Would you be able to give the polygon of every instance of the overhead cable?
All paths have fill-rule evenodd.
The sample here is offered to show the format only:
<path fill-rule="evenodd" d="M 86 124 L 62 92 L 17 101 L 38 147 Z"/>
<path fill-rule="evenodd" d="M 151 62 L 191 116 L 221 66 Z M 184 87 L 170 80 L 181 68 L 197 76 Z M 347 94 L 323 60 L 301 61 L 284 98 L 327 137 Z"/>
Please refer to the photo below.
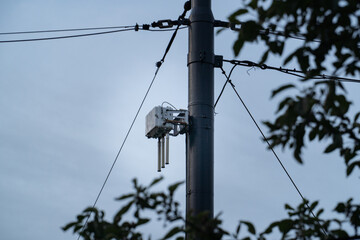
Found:
<path fill-rule="evenodd" d="M 330 80 L 343 82 L 347 82 L 360 83 L 360 79 L 356 79 L 341 77 L 330 75 L 323 74 L 319 75 L 312 76 L 311 77 L 310 72 L 304 72 L 300 70 L 287 68 L 270 66 L 270 65 L 256 63 L 248 60 L 223 60 L 224 62 L 228 62 L 235 65 L 249 67 L 257 67 L 263 70 L 273 70 L 298 77 L 304 79 L 304 80 L 309 79 L 326 80 Z"/>
<path fill-rule="evenodd" d="M 267 144 L 269 148 L 272 152 L 280 165 L 289 179 L 299 195 L 306 205 L 311 214 L 319 225 L 323 232 L 325 236 L 328 236 L 327 232 L 322 226 L 310 207 L 307 202 L 297 185 L 280 159 L 268 140 L 257 122 L 250 111 L 245 103 L 237 91 L 234 84 L 232 82 L 230 78 L 230 75 L 228 76 L 223 68 L 221 67 L 222 72 L 226 78 L 226 82 L 229 82 L 237 96 L 240 101 L 249 115 L 255 125 L 262 136 L 264 140 Z"/>
<path fill-rule="evenodd" d="M 321 42 L 321 40 L 317 39 L 313 39 L 311 40 L 306 38 L 304 33 L 299 33 L 296 35 L 291 35 L 286 33 L 282 31 L 279 31 L 271 30 L 267 28 L 263 28 L 258 32 L 262 35 L 269 35 L 269 34 L 278 36 L 282 36 L 287 38 L 291 38 L 299 40 L 307 41 L 312 42 Z M 234 23 L 216 20 L 215 22 L 215 26 L 220 27 L 229 28 L 234 31 L 239 31 L 241 30 L 241 26 L 244 23 L 239 21 L 236 23 Z M 240 24 L 240 27 L 237 26 L 239 26 Z"/>
<path fill-rule="evenodd" d="M 116 163 L 123 148 L 134 125 L 135 122 L 145 101 L 154 82 L 161 66 L 158 66 L 156 70 L 152 80 L 145 94 L 132 122 L 119 149 L 115 158 L 107 175 L 102 185 L 93 205 L 92 206 L 94 209 L 99 199 L 108 180 Z M 91 215 L 91 213 L 90 213 L 87 218 L 83 226 L 82 227 L 81 232 L 83 231 L 87 224 Z M 79 233 L 78 240 L 80 240 L 79 239 L 81 235 Z"/>
<path fill-rule="evenodd" d="M 224 84 L 222 89 L 214 105 L 214 107 L 215 109 L 217 105 L 225 89 L 225 88 L 229 81 L 226 81 Z M 233 71 L 236 67 L 238 65 L 234 65 L 230 71 L 228 78 L 230 79 L 231 76 Z"/>
<path fill-rule="evenodd" d="M 122 29 L 109 31 L 99 32 L 83 34 L 72 35 L 62 36 L 52 37 L 38 38 L 24 39 L 8 40 L 4 40 L 0 41 L 0 43 L 7 43 L 26 42 L 36 41 L 53 40 L 61 39 L 74 38 L 91 36 L 108 34 L 120 32 L 135 30 L 135 28 L 125 28 L 127 29 Z"/>
<path fill-rule="evenodd" d="M 0 40 L 0 43 L 8 43 L 27 42 L 62 39 L 85 37 L 91 36 L 108 34 L 134 30 L 137 31 L 141 30 L 145 31 L 158 32 L 173 31 L 177 32 L 177 31 L 188 27 L 184 26 L 180 27 L 182 25 L 187 25 L 187 21 L 184 19 L 175 21 L 167 20 L 162 20 L 148 24 L 139 25 L 137 24 L 133 26 L 120 26 L 106 27 L 88 28 L 66 29 L 44 30 L 31 31 L 15 32 L 6 32 L 0 33 L 0 35 L 4 35 L 27 34 L 37 34 L 61 32 L 82 31 L 89 31 L 111 29 L 117 29 L 117 30 L 97 32 L 91 33 L 70 35 L 49 37 L 34 38 L 26 39 L 20 39 Z M 178 27 L 175 29 L 171 28 L 174 26 Z M 151 28 L 159 28 L 161 29 L 150 29 Z"/>
<path fill-rule="evenodd" d="M 98 30 L 117 29 L 123 29 L 132 28 L 132 29 L 136 26 L 108 26 L 106 27 L 97 27 L 79 28 L 61 29 L 55 29 L 43 30 L 27 31 L 9 32 L 0 32 L 0 35 L 9 35 L 26 34 L 30 34 L 49 33 L 62 32 L 81 31 L 91 31 Z"/>

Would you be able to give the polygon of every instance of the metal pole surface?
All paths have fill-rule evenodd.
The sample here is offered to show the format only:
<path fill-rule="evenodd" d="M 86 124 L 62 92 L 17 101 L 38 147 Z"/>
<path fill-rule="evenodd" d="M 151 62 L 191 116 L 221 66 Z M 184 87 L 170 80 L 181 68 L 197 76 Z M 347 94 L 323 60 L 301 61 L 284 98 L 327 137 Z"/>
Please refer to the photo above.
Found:
<path fill-rule="evenodd" d="M 186 183 L 186 204 L 187 214 L 194 215 L 201 212 L 207 211 L 210 217 L 213 217 L 214 198 L 214 19 L 211 8 L 211 0 L 192 0 L 192 9 L 190 17 L 189 38 L 188 68 L 189 78 L 189 87 L 188 106 L 190 121 L 190 125 L 187 138 Z"/>

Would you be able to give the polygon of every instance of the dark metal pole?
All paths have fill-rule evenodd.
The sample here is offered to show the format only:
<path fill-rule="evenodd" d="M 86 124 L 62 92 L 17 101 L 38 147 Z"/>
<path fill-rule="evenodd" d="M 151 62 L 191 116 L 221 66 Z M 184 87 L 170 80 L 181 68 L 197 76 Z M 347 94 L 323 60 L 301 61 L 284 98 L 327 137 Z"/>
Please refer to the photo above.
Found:
<path fill-rule="evenodd" d="M 187 140 L 186 181 L 186 205 L 187 213 L 194 215 L 204 211 L 208 211 L 210 217 L 213 217 L 214 196 L 214 20 L 211 8 L 211 0 L 192 0 L 192 9 L 190 17 L 189 38 L 188 68 L 189 72 L 189 91 L 188 106 L 190 121 L 190 125 Z"/>

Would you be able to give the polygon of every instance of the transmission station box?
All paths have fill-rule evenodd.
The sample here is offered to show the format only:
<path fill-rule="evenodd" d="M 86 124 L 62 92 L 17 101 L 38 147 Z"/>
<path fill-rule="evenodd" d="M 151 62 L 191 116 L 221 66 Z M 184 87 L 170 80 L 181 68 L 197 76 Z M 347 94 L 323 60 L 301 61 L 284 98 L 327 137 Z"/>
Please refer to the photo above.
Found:
<path fill-rule="evenodd" d="M 160 172 L 162 168 L 165 168 L 165 164 L 169 164 L 169 135 L 174 136 L 178 136 L 178 134 L 184 134 L 188 131 L 189 118 L 189 114 L 187 110 L 179 109 L 178 111 L 174 106 L 170 104 L 174 109 L 170 107 L 166 107 L 160 106 L 155 107 L 147 114 L 146 119 L 146 126 L 145 135 L 149 138 L 153 138 L 158 139 L 158 172 Z"/>
<path fill-rule="evenodd" d="M 173 124 L 170 123 L 166 120 L 171 119 L 173 119 L 173 113 L 171 112 L 171 108 L 165 108 L 160 106 L 156 106 L 158 107 L 155 107 L 150 111 L 146 117 L 146 136 L 149 138 L 161 138 L 163 137 L 173 129 Z"/>

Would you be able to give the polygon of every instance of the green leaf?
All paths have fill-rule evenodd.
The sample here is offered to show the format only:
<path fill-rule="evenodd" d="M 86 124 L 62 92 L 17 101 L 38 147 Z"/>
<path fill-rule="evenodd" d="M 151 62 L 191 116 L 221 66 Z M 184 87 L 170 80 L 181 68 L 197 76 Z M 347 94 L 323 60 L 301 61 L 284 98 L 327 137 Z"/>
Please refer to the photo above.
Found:
<path fill-rule="evenodd" d="M 293 154 L 295 159 L 296 159 L 298 163 L 303 164 L 303 162 L 301 156 L 301 148 L 298 146 L 296 146 L 296 147 Z"/>
<path fill-rule="evenodd" d="M 291 88 L 295 88 L 295 85 L 291 84 L 286 84 L 288 85 L 284 85 L 279 88 L 272 91 L 271 98 L 272 98 L 281 92 L 287 89 Z"/>
<path fill-rule="evenodd" d="M 256 231 L 254 225 L 252 223 L 245 221 L 240 221 L 241 224 L 245 224 L 247 227 L 249 232 L 253 234 L 254 236 L 256 233 Z"/>
<path fill-rule="evenodd" d="M 270 51 L 268 49 L 263 55 L 260 61 L 260 65 L 261 64 L 265 63 L 268 57 Z"/>
<path fill-rule="evenodd" d="M 289 97 L 286 98 L 282 101 L 280 102 L 278 107 L 277 112 L 279 112 L 287 105 L 289 105 L 293 103 L 293 99 Z"/>
<path fill-rule="evenodd" d="M 155 185 L 164 179 L 163 178 L 162 176 L 158 178 L 156 178 L 152 181 L 148 187 L 149 188 Z"/>
<path fill-rule="evenodd" d="M 114 221 L 116 222 L 120 221 L 121 218 L 123 214 L 124 214 L 129 210 L 132 205 L 133 205 L 134 201 L 130 201 L 129 203 L 120 209 L 120 211 L 118 211 L 118 212 L 114 217 Z"/>
<path fill-rule="evenodd" d="M 63 231 L 66 231 L 72 227 L 78 224 L 78 222 L 74 222 L 70 223 L 66 225 L 63 227 L 62 228 Z"/>
<path fill-rule="evenodd" d="M 74 233 L 75 233 L 82 229 L 84 227 L 82 225 L 78 225 L 74 227 L 73 232 Z"/>
<path fill-rule="evenodd" d="M 346 207 L 344 203 L 339 203 L 334 210 L 339 213 L 344 213 L 346 209 Z"/>
<path fill-rule="evenodd" d="M 342 135 L 339 133 L 337 133 L 333 135 L 333 143 L 338 147 L 336 148 L 341 148 L 343 144 Z"/>
<path fill-rule="evenodd" d="M 135 178 L 132 180 L 134 189 L 138 190 L 139 188 L 138 183 L 136 178 Z"/>
<path fill-rule="evenodd" d="M 88 216 L 80 215 L 79 215 L 78 214 L 77 219 L 80 224 L 83 220 L 84 219 Z"/>
<path fill-rule="evenodd" d="M 316 216 L 318 219 L 319 217 L 324 211 L 324 209 L 321 209 L 317 212 Z"/>
<path fill-rule="evenodd" d="M 241 227 L 241 223 L 240 225 L 239 223 L 236 229 L 236 234 L 238 235 L 240 231 Z"/>
<path fill-rule="evenodd" d="M 235 56 L 238 56 L 244 44 L 244 40 L 241 33 L 240 33 L 237 40 L 235 42 L 233 46 L 233 49 Z"/>
<path fill-rule="evenodd" d="M 134 194 L 125 194 L 127 195 L 123 195 L 115 199 L 116 200 L 123 200 L 134 196 Z"/>
<path fill-rule="evenodd" d="M 292 208 L 289 204 L 285 204 L 285 209 L 290 210 L 294 210 L 294 208 Z"/>
<path fill-rule="evenodd" d="M 283 64 L 284 62 L 284 66 L 285 65 L 291 61 L 296 54 L 296 51 L 294 52 L 288 56 L 287 57 L 284 61 Z"/>
<path fill-rule="evenodd" d="M 314 140 L 318 132 L 318 129 L 317 128 L 313 128 L 310 132 L 309 135 L 309 139 L 310 141 Z"/>
<path fill-rule="evenodd" d="M 148 223 L 150 220 L 149 218 L 143 218 L 139 219 L 137 224 L 138 226 L 141 225 Z"/>
<path fill-rule="evenodd" d="M 246 21 L 248 22 L 244 22 L 241 26 L 241 32 L 243 35 L 244 40 L 249 41 L 255 41 L 259 35 L 261 28 L 259 24 L 254 21 Z"/>
<path fill-rule="evenodd" d="M 98 209 L 94 207 L 89 207 L 87 208 L 82 212 L 86 213 L 90 213 L 95 212 L 93 213 L 98 214 Z"/>
<path fill-rule="evenodd" d="M 288 233 L 293 227 L 294 223 L 291 219 L 286 219 L 281 221 L 280 221 L 278 225 L 280 231 L 284 234 Z"/>
<path fill-rule="evenodd" d="M 179 182 L 178 182 L 169 186 L 168 189 L 171 194 L 181 185 L 185 182 L 183 181 Z"/>
<path fill-rule="evenodd" d="M 310 210 L 313 211 L 315 209 L 319 202 L 317 201 L 316 201 L 312 203 L 310 207 Z"/>
<path fill-rule="evenodd" d="M 279 222 L 274 222 L 270 224 L 267 228 L 262 234 L 267 234 L 271 233 L 274 227 L 278 226 Z"/>
<path fill-rule="evenodd" d="M 329 153 L 333 151 L 337 148 L 337 145 L 333 143 L 329 145 L 328 145 L 326 149 L 325 148 L 324 153 Z"/>
<path fill-rule="evenodd" d="M 247 5 L 250 7 L 254 9 L 256 9 L 258 6 L 258 0 L 253 0 Z"/>
<path fill-rule="evenodd" d="M 171 229 L 163 238 L 164 239 L 168 239 L 170 238 L 178 233 L 179 233 L 183 231 L 182 228 L 178 227 L 175 227 Z"/>
<path fill-rule="evenodd" d="M 360 161 L 355 161 L 357 162 L 354 162 L 347 167 L 347 176 L 349 176 L 353 171 L 356 166 L 358 166 L 360 169 Z"/>
<path fill-rule="evenodd" d="M 356 114 L 354 118 L 354 122 L 358 122 L 357 121 L 360 116 L 360 112 Z"/>
<path fill-rule="evenodd" d="M 339 229 L 337 230 L 333 230 L 330 232 L 334 235 L 338 237 L 336 238 L 343 239 L 347 239 L 349 236 L 346 231 L 342 230 L 343 229 Z"/>

